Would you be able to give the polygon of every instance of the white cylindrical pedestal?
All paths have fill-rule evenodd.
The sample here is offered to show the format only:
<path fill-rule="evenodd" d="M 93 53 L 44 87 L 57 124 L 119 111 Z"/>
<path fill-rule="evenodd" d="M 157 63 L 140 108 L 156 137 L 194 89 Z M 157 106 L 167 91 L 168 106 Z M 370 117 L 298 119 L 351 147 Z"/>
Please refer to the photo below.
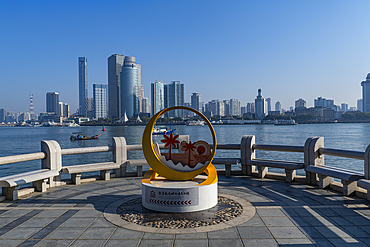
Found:
<path fill-rule="evenodd" d="M 152 183 L 142 183 L 142 204 L 145 208 L 156 211 L 165 212 L 173 212 L 178 213 L 199 211 L 211 208 L 217 205 L 218 197 L 217 182 L 209 185 L 204 185 L 196 186 L 202 182 L 208 177 L 200 175 L 190 181 L 171 181 L 160 177 L 150 181 Z"/>

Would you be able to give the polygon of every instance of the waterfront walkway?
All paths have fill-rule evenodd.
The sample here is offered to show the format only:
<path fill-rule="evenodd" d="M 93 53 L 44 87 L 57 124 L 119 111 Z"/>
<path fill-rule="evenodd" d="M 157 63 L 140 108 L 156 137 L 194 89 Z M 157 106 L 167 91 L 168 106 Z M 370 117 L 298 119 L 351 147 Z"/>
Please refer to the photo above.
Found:
<path fill-rule="evenodd" d="M 146 246 L 292 246 L 370 246 L 370 202 L 356 197 L 345 197 L 336 192 L 298 183 L 287 183 L 282 181 L 244 176 L 227 178 L 219 176 L 219 193 L 232 195 L 249 201 L 256 209 L 255 215 L 249 220 L 243 224 L 220 230 L 214 227 L 209 231 L 197 232 L 196 228 L 183 234 L 163 234 L 161 229 L 143 232 L 131 230 L 112 224 L 104 218 L 104 211 L 106 207 L 116 201 L 137 195 L 141 195 L 141 178 L 116 178 L 109 181 L 99 181 L 77 185 L 69 185 L 53 188 L 44 193 L 34 193 L 31 197 L 14 202 L 5 201 L 0 203 L 0 246 Z"/>

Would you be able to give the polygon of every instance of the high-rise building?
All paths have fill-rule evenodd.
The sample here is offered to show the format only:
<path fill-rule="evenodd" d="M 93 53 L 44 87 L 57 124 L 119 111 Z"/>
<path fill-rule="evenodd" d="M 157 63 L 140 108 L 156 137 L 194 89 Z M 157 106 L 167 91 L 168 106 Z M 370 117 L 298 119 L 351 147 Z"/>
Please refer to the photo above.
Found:
<path fill-rule="evenodd" d="M 69 105 L 66 103 L 64 103 L 63 106 L 63 116 L 67 118 L 69 118 Z"/>
<path fill-rule="evenodd" d="M 314 107 L 316 107 L 331 108 L 333 105 L 334 107 L 334 100 L 327 99 L 320 97 L 316 98 L 318 99 L 314 99 Z"/>
<path fill-rule="evenodd" d="M 104 84 L 93 84 L 93 92 L 94 118 L 98 119 L 101 118 L 107 118 L 108 116 L 108 85 Z"/>
<path fill-rule="evenodd" d="M 136 63 L 136 58 L 131 56 L 125 56 L 124 63 L 122 67 L 120 81 L 120 90 L 121 94 L 120 98 L 121 104 L 121 116 L 124 116 L 125 112 L 128 117 L 132 117 L 136 114 L 140 113 L 141 97 L 140 93 L 141 85 L 141 65 Z"/>
<path fill-rule="evenodd" d="M 347 110 L 348 112 L 348 104 L 346 103 L 342 103 L 341 106 L 340 111 L 346 112 Z"/>
<path fill-rule="evenodd" d="M 91 118 L 95 117 L 94 116 L 94 102 L 93 98 L 86 98 L 86 117 Z"/>
<path fill-rule="evenodd" d="M 144 97 L 142 99 L 142 112 L 145 113 L 150 113 L 151 111 L 150 102 L 148 98 Z"/>
<path fill-rule="evenodd" d="M 151 84 L 151 114 L 153 115 L 165 108 L 165 100 L 164 89 L 164 85 L 163 81 L 158 81 L 158 80 Z"/>
<path fill-rule="evenodd" d="M 366 79 L 366 80 L 361 82 L 362 90 L 362 98 L 363 102 L 362 111 L 365 112 L 370 112 L 370 73 L 368 73 Z"/>
<path fill-rule="evenodd" d="M 282 108 L 281 103 L 278 101 L 275 103 L 275 111 L 279 111 L 281 114 Z"/>
<path fill-rule="evenodd" d="M 226 116 L 231 115 L 230 106 L 230 101 L 228 100 L 223 100 L 224 108 L 224 116 Z"/>
<path fill-rule="evenodd" d="M 271 98 L 267 98 L 265 99 L 267 103 L 267 110 L 270 111 L 271 111 Z"/>
<path fill-rule="evenodd" d="M 200 112 L 201 114 L 202 112 L 202 102 L 201 95 L 198 93 L 192 93 L 191 98 L 191 108 L 192 108 Z"/>
<path fill-rule="evenodd" d="M 299 99 L 295 101 L 295 108 L 302 108 L 306 107 L 306 101 L 304 99 L 300 98 Z"/>
<path fill-rule="evenodd" d="M 165 103 L 166 101 L 167 99 L 167 106 L 165 105 L 165 107 L 179 106 L 184 106 L 184 84 L 181 84 L 180 81 L 171 81 L 171 83 L 166 85 L 165 86 Z M 183 110 L 176 110 L 168 112 L 168 116 L 171 117 L 179 117 L 183 118 L 184 114 Z"/>
<path fill-rule="evenodd" d="M 1 123 L 6 121 L 7 111 L 5 108 L 1 108 L 3 109 L 0 109 L 0 123 Z"/>
<path fill-rule="evenodd" d="M 236 99 L 230 99 L 229 108 L 229 115 L 236 116 L 242 115 L 241 114 L 241 112 L 240 101 Z"/>
<path fill-rule="evenodd" d="M 358 99 L 357 102 L 357 110 L 361 112 L 363 112 L 363 100 L 362 99 Z"/>
<path fill-rule="evenodd" d="M 247 113 L 255 113 L 255 103 L 247 103 Z"/>
<path fill-rule="evenodd" d="M 121 75 L 122 67 L 124 64 L 125 55 L 115 54 L 113 55 L 111 55 L 108 59 L 108 93 L 109 97 L 108 102 L 108 114 L 109 118 L 120 118 L 122 117 L 121 112 L 121 92 L 120 94 Z"/>
<path fill-rule="evenodd" d="M 267 114 L 267 110 L 268 108 L 266 100 L 263 98 L 262 94 L 262 90 L 260 89 L 258 89 L 258 95 L 256 99 L 255 100 L 255 110 L 256 118 L 259 119 L 263 119 Z"/>
<path fill-rule="evenodd" d="M 60 115 L 59 108 L 59 93 L 55 92 L 48 92 L 46 95 L 46 111 L 47 113 L 56 114 Z"/>
<path fill-rule="evenodd" d="M 87 66 L 87 61 L 86 57 L 80 57 L 78 58 L 79 64 L 79 115 L 81 116 L 85 116 L 87 115 L 86 108 L 86 100 L 88 96 L 88 85 Z"/>

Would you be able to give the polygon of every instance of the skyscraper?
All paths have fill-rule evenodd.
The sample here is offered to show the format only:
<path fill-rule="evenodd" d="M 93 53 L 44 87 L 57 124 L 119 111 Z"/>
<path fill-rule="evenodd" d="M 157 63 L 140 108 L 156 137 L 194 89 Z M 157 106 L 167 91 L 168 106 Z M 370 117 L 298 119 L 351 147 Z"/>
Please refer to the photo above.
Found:
<path fill-rule="evenodd" d="M 357 102 L 357 110 L 361 112 L 363 112 L 363 100 L 362 99 L 358 99 Z"/>
<path fill-rule="evenodd" d="M 233 116 L 237 116 L 241 115 L 241 112 L 240 101 L 236 99 L 230 99 L 229 110 L 229 114 Z"/>
<path fill-rule="evenodd" d="M 6 121 L 7 111 L 5 108 L 1 108 L 3 109 L 0 109 L 0 123 L 1 123 Z"/>
<path fill-rule="evenodd" d="M 192 93 L 191 98 L 191 108 L 192 108 L 200 112 L 201 114 L 202 112 L 202 104 L 201 95 L 198 93 Z"/>
<path fill-rule="evenodd" d="M 86 57 L 80 57 L 78 58 L 79 64 L 79 116 L 86 116 L 87 112 L 86 111 L 86 100 L 88 96 L 88 86 L 87 67 L 87 61 Z"/>
<path fill-rule="evenodd" d="M 59 93 L 55 92 L 48 92 L 46 95 L 46 111 L 47 113 L 56 114 L 60 115 L 59 108 Z"/>
<path fill-rule="evenodd" d="M 163 81 L 160 81 L 156 80 L 155 82 L 151 84 L 151 114 L 153 115 L 165 108 L 164 91 L 164 85 Z"/>
<path fill-rule="evenodd" d="M 267 98 L 265 99 L 267 103 L 267 112 L 271 111 L 271 98 Z"/>
<path fill-rule="evenodd" d="M 108 116 L 108 111 L 107 113 L 108 107 L 108 86 L 105 84 L 93 84 L 93 90 L 94 114 L 94 118 L 107 118 Z"/>
<path fill-rule="evenodd" d="M 275 103 L 275 111 L 279 111 L 281 114 L 282 108 L 281 103 L 278 101 Z"/>
<path fill-rule="evenodd" d="M 120 118 L 122 117 L 121 112 L 121 94 L 120 90 L 121 76 L 122 67 L 124 63 L 125 55 L 115 54 L 111 55 L 108 59 L 108 93 L 109 97 L 108 102 L 108 114 L 109 118 Z"/>
<path fill-rule="evenodd" d="M 121 117 L 126 113 L 128 117 L 132 117 L 136 114 L 140 114 L 141 98 L 140 92 L 141 86 L 141 65 L 136 63 L 136 58 L 131 56 L 125 56 L 124 63 L 122 67 L 121 74 L 121 81 L 120 85 L 121 97 Z"/>
<path fill-rule="evenodd" d="M 255 100 L 255 110 L 256 118 L 259 119 L 263 119 L 267 114 L 267 103 L 265 99 L 263 98 L 262 94 L 262 90 L 260 89 L 258 89 L 258 95 L 256 99 Z"/>
<path fill-rule="evenodd" d="M 361 82 L 362 90 L 362 96 L 363 104 L 362 111 L 365 112 L 370 112 L 370 73 L 368 73 L 366 79 L 366 80 Z"/>
<path fill-rule="evenodd" d="M 306 101 L 304 99 L 300 98 L 299 99 L 295 101 L 295 108 L 305 108 L 306 106 Z"/>
<path fill-rule="evenodd" d="M 171 81 L 171 83 L 167 85 L 165 85 L 165 102 L 167 99 L 167 106 L 164 107 L 180 106 L 184 106 L 184 84 L 181 84 L 180 81 Z M 168 112 L 168 116 L 171 117 L 179 117 L 183 118 L 184 114 L 183 110 L 174 110 L 176 111 L 172 111 Z"/>

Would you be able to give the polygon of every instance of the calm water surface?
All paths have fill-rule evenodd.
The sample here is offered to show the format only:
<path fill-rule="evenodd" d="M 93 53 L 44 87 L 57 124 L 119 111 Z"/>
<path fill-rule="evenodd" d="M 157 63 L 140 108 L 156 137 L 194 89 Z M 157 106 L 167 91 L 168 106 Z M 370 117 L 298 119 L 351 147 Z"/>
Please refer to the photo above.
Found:
<path fill-rule="evenodd" d="M 255 135 L 257 144 L 277 144 L 303 146 L 307 138 L 314 136 L 323 136 L 325 140 L 325 147 L 358 151 L 364 151 L 370 143 L 370 124 L 365 123 L 347 124 L 336 123 L 338 124 L 304 124 L 292 126 L 258 125 L 218 125 L 214 126 L 219 144 L 233 143 L 240 143 L 242 135 Z M 98 126 L 73 128 L 63 127 L 53 127 L 49 128 L 43 127 L 34 128 L 28 127 L 0 127 L 0 157 L 37 152 L 41 151 L 41 140 L 56 140 L 62 148 L 70 148 L 103 146 L 112 145 L 112 137 L 125 137 L 128 144 L 140 144 L 144 126 L 106 126 L 106 131 L 102 133 L 102 127 Z M 95 154 L 73 155 L 63 156 L 63 166 L 108 161 L 113 159 L 111 153 L 99 153 Z M 190 135 L 190 139 L 194 142 L 198 140 L 203 140 L 212 143 L 212 136 L 207 126 L 173 126 L 178 134 Z M 40 169 L 40 161 L 32 161 L 0 166 L 0 177 L 17 173 Z M 325 164 L 363 172 L 363 161 L 350 159 L 325 156 Z M 290 153 L 257 151 L 257 158 L 296 161 L 303 162 L 303 153 Z M 102 134 L 98 140 L 73 141 L 69 139 L 71 132 L 82 132 L 86 135 Z M 240 156 L 240 152 L 234 151 L 218 150 L 215 157 L 233 157 Z M 128 159 L 143 158 L 141 151 L 128 152 Z M 161 137 L 155 137 L 154 141 L 160 141 Z M 283 170 L 276 169 L 275 171 L 283 172 Z M 64 174 L 65 178 L 69 176 Z"/>

